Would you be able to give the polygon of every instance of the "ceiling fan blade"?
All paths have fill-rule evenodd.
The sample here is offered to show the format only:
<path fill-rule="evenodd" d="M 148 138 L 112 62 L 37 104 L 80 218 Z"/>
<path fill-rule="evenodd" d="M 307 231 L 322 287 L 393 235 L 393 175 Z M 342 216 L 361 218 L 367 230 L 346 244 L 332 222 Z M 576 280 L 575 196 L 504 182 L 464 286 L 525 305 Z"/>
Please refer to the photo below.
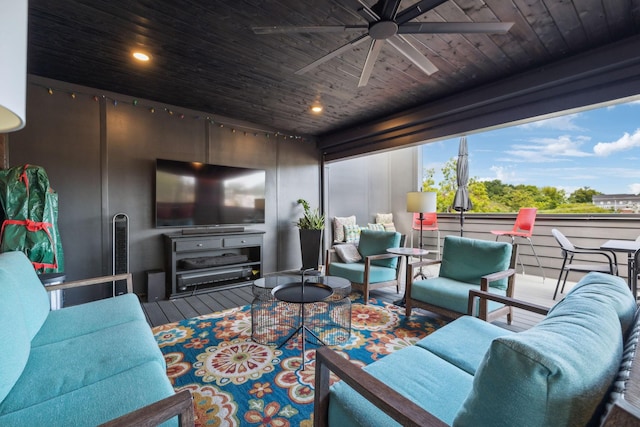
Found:
<path fill-rule="evenodd" d="M 294 73 L 300 75 L 301 75 L 329 60 L 335 57 L 369 39 L 371 38 L 368 34 L 364 34 L 344 45 L 337 49 L 329 53 L 299 70 Z"/>
<path fill-rule="evenodd" d="M 372 9 L 362 0 L 357 0 L 360 5 L 360 6 L 357 10 L 358 13 L 369 22 L 375 22 L 380 20 L 381 19 L 379 15 Z"/>
<path fill-rule="evenodd" d="M 384 40 L 378 39 L 374 39 L 372 42 L 363 67 L 358 85 L 358 87 L 362 87 L 366 86 L 373 70 L 374 65 L 377 60 L 379 54 L 384 43 Z"/>
<path fill-rule="evenodd" d="M 428 75 L 430 75 L 438 71 L 437 67 L 429 60 L 416 48 L 410 43 L 402 37 L 397 35 L 395 35 L 387 39 L 387 40 L 391 45 L 406 57 L 421 70 Z"/>
<path fill-rule="evenodd" d="M 514 24 L 513 22 L 484 22 L 480 23 L 470 22 L 408 22 L 398 27 L 398 34 L 412 34 L 459 33 L 494 33 L 503 34 L 509 31 Z"/>
<path fill-rule="evenodd" d="M 396 21 L 399 25 L 409 21 L 433 9 L 449 0 L 422 0 L 411 6 L 405 9 L 401 12 L 396 15 Z"/>
<path fill-rule="evenodd" d="M 366 25 L 357 25 L 335 26 L 328 26 L 278 26 L 256 27 L 252 27 L 252 29 L 255 34 L 271 34 L 294 33 L 331 33 L 348 31 L 359 30 L 365 30 L 369 27 Z"/>
<path fill-rule="evenodd" d="M 397 13 L 401 0 L 380 0 L 371 8 L 384 20 L 393 20 Z"/>

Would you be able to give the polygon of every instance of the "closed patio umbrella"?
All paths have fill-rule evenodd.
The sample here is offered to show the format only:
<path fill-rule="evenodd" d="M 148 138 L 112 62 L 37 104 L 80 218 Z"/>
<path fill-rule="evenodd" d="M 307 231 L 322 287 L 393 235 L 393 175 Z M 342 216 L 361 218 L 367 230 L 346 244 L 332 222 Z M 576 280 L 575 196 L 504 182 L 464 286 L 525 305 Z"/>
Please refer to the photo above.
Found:
<path fill-rule="evenodd" d="M 458 188 L 457 188 L 452 207 L 455 210 L 460 212 L 460 235 L 463 236 L 464 220 L 464 212 L 473 208 L 473 205 L 469 197 L 468 186 L 468 151 L 466 137 L 461 137 L 459 145 L 459 149 L 456 174 Z"/>

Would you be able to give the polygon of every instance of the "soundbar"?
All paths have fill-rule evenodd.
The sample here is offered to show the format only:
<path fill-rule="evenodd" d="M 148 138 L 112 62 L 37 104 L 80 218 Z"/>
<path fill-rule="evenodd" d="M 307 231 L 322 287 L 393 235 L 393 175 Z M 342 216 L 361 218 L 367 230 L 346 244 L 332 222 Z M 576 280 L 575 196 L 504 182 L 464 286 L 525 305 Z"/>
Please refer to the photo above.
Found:
<path fill-rule="evenodd" d="M 213 271 L 199 272 L 180 273 L 176 275 L 178 287 L 183 290 L 190 286 L 194 286 L 202 284 L 212 283 L 229 280 L 233 280 L 251 277 L 252 271 L 251 267 L 240 267 L 238 268 L 233 268 Z"/>
<path fill-rule="evenodd" d="M 183 235 L 211 234 L 224 233 L 237 233 L 245 231 L 245 227 L 241 226 L 220 226 L 218 227 L 204 227 L 183 229 L 182 232 Z"/>

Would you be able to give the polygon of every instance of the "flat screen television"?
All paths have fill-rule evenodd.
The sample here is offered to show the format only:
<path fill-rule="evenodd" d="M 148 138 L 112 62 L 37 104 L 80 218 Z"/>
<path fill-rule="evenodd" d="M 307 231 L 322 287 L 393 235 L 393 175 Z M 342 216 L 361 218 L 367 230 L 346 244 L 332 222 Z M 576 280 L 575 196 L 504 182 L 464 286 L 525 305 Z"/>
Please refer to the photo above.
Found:
<path fill-rule="evenodd" d="M 251 224 L 260 224 L 265 222 L 265 189 L 266 175 L 265 170 L 161 159 L 157 159 L 155 181 L 156 227 L 200 227 Z"/>

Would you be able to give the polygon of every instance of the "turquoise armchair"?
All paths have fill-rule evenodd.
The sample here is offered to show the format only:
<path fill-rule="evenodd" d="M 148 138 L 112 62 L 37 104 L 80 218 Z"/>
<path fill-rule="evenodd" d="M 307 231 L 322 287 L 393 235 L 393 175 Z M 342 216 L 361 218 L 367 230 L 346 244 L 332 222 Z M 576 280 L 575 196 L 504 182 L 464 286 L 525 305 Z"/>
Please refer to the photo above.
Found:
<path fill-rule="evenodd" d="M 451 318 L 457 318 L 467 313 L 470 290 L 488 291 L 501 296 L 513 297 L 515 282 L 515 264 L 517 257 L 517 246 L 506 242 L 496 242 L 452 236 L 446 236 L 444 241 L 442 260 L 427 260 L 410 264 L 407 269 L 406 284 L 406 315 L 410 316 L 412 307 L 418 307 Z M 496 302 L 478 301 L 477 314 L 481 319 L 490 321 L 506 314 L 508 325 L 512 322 L 512 307 Z M 413 281 L 413 276 L 419 267 L 432 264 L 440 264 L 440 271 L 437 277 Z"/>
<path fill-rule="evenodd" d="M 397 232 L 377 231 L 363 229 L 360 236 L 358 251 L 362 259 L 355 262 L 345 262 L 340 260 L 333 248 L 328 250 L 326 260 L 327 274 L 348 279 L 354 287 L 362 290 L 365 304 L 369 301 L 369 290 L 391 286 L 395 286 L 398 294 L 400 290 L 401 274 L 401 256 L 385 252 L 387 248 L 404 246 L 405 236 Z"/>

